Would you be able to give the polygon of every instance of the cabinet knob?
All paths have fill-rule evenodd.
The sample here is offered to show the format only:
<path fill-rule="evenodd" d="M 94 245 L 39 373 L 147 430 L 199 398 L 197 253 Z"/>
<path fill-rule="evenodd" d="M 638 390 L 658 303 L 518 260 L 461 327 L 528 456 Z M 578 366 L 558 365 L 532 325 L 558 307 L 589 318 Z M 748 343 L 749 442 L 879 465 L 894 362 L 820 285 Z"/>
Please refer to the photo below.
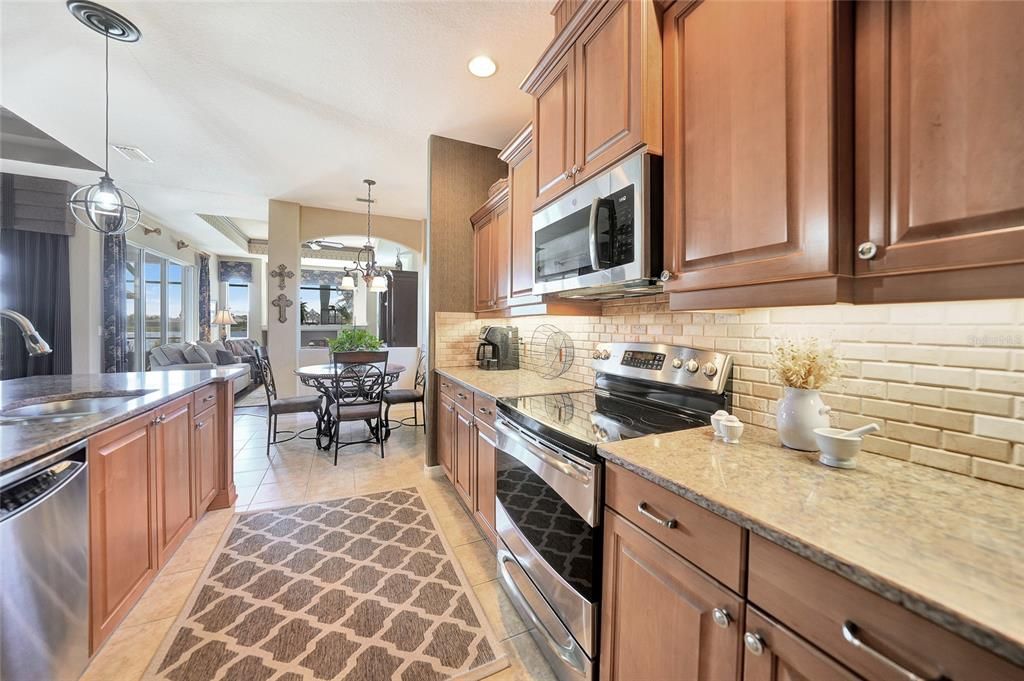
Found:
<path fill-rule="evenodd" d="M 860 259 L 865 260 L 869 260 L 875 257 L 878 251 L 877 245 L 872 242 L 868 241 L 860 244 L 857 248 L 857 254 Z"/>
<path fill-rule="evenodd" d="M 668 270 L 663 270 L 660 275 L 659 278 L 661 282 L 667 282 L 674 278 L 675 274 Z"/>
<path fill-rule="evenodd" d="M 732 620 L 730 616 L 726 610 L 722 608 L 715 608 L 712 612 L 712 617 L 715 624 L 721 628 L 728 628 Z"/>
<path fill-rule="evenodd" d="M 574 164 L 573 169 L 573 176 L 578 175 L 583 170 L 583 166 L 575 166 Z"/>
<path fill-rule="evenodd" d="M 766 646 L 762 638 L 757 633 L 747 632 L 744 635 L 744 643 L 747 650 L 752 654 L 758 656 L 764 652 Z"/>
<path fill-rule="evenodd" d="M 570 169 L 564 172 L 564 179 L 571 179 L 573 176 L 573 169 Z"/>

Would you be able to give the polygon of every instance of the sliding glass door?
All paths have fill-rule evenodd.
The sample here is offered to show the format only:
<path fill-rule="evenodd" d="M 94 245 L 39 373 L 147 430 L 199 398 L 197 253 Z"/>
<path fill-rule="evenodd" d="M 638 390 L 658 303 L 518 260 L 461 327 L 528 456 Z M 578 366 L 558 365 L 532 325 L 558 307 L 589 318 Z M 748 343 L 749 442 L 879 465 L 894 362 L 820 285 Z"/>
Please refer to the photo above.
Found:
<path fill-rule="evenodd" d="M 184 342 L 193 322 L 193 311 L 198 305 L 193 303 L 193 267 L 133 245 L 127 245 L 126 285 L 126 322 L 128 341 L 129 365 L 134 371 L 146 370 L 148 353 L 151 349 L 163 344 Z"/>

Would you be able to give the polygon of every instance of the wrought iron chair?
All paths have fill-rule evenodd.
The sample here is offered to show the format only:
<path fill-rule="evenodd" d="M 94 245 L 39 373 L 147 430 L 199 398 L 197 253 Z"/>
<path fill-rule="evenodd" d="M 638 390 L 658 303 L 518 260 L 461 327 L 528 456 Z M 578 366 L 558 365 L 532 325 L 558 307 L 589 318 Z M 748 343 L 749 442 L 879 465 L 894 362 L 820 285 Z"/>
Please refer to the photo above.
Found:
<path fill-rule="evenodd" d="M 321 396 L 317 395 L 278 398 L 272 367 L 266 347 L 255 347 L 255 363 L 266 391 L 267 399 L 267 457 L 271 456 L 269 449 L 271 445 L 286 442 L 296 438 L 304 431 L 278 431 L 278 416 L 282 414 L 313 413 L 317 416 L 316 431 L 319 435 L 323 420 L 323 411 L 321 405 Z M 280 434 L 286 434 L 290 437 L 278 440 Z"/>
<path fill-rule="evenodd" d="M 356 351 L 332 353 L 334 367 L 330 396 L 332 403 L 329 407 L 333 422 L 334 464 L 337 465 L 339 448 L 356 444 L 379 443 L 380 455 L 384 458 L 386 425 L 383 419 L 383 399 L 386 382 L 387 351 Z M 370 429 L 370 437 L 366 439 L 341 443 L 340 428 L 342 423 L 364 421 Z"/>
<path fill-rule="evenodd" d="M 401 425 L 410 425 L 414 427 L 422 427 L 425 435 L 426 429 L 425 406 L 423 422 L 419 422 L 417 405 L 423 405 L 425 400 L 426 366 L 426 353 L 419 349 L 414 386 L 412 389 L 386 389 L 384 395 L 384 400 L 387 405 L 384 414 L 384 420 L 390 424 L 389 413 L 392 406 L 399 404 L 412 404 L 414 413 L 412 417 L 413 424 L 406 423 L 410 417 L 406 417 L 396 422 Z"/>

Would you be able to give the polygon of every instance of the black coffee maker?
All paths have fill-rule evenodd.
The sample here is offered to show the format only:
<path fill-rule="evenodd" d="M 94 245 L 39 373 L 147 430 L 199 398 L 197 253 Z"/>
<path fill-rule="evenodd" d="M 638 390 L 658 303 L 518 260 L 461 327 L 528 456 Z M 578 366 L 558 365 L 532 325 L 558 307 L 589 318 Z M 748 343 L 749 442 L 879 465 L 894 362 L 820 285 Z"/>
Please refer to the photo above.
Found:
<path fill-rule="evenodd" d="M 519 349 L 518 328 L 513 326 L 484 326 L 480 331 L 476 357 L 479 368 L 486 370 L 510 370 L 519 369 Z"/>

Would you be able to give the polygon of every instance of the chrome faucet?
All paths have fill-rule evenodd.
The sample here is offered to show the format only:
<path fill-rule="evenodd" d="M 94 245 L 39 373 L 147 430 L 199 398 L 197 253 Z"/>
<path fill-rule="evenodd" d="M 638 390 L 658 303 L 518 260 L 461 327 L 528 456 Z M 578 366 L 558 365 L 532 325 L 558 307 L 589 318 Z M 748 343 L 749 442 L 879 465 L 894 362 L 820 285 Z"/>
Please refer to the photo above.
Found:
<path fill-rule="evenodd" d="M 15 311 L 8 309 L 0 309 L 0 317 L 6 317 L 15 323 L 18 327 L 23 337 L 26 348 L 30 356 L 41 356 L 51 353 L 52 349 L 46 341 L 42 339 L 29 319 L 23 315 Z"/>

